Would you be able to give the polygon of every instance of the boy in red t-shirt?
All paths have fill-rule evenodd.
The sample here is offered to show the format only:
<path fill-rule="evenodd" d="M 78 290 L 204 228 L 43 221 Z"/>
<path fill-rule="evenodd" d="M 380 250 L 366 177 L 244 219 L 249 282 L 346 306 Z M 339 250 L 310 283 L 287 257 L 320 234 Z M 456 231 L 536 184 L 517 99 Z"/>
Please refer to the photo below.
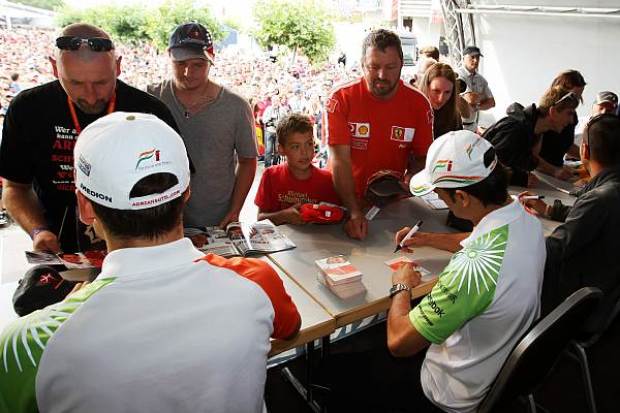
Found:
<path fill-rule="evenodd" d="M 340 205 L 340 201 L 335 191 L 330 171 L 315 167 L 312 163 L 314 152 L 313 125 L 307 116 L 295 113 L 281 120 L 277 126 L 276 134 L 278 142 L 278 153 L 286 157 L 288 162 L 267 168 L 263 173 L 254 203 L 259 207 L 258 220 L 269 219 L 277 225 L 286 223 L 293 224 L 303 224 L 299 209 L 303 203 L 312 203 L 327 202 Z"/>

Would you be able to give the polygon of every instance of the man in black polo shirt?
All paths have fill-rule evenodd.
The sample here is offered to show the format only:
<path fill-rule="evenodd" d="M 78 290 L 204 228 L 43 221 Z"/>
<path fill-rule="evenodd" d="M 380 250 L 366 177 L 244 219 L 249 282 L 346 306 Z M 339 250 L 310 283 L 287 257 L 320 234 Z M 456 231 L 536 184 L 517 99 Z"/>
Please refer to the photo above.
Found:
<path fill-rule="evenodd" d="M 166 106 L 156 98 L 117 80 L 120 70 L 121 57 L 117 56 L 108 34 L 96 27 L 85 24 L 74 24 L 64 28 L 56 43 L 56 53 L 50 59 L 54 74 L 58 80 L 21 92 L 13 101 L 5 116 L 0 154 L 0 174 L 4 179 L 3 201 L 9 213 L 32 238 L 34 250 L 74 252 L 97 248 L 98 239 L 91 228 L 80 223 L 76 213 L 76 200 L 73 173 L 73 149 L 82 129 L 97 119 L 113 111 L 141 112 L 152 113 L 177 130 L 176 123 Z"/>
<path fill-rule="evenodd" d="M 549 312 L 574 291 L 585 286 L 594 286 L 599 288 L 606 294 L 603 303 L 603 310 L 599 313 L 604 315 L 610 312 L 620 293 L 620 261 L 618 257 L 617 239 L 620 232 L 620 120 L 613 114 L 601 114 L 592 118 L 584 129 L 580 151 L 581 159 L 592 177 L 589 183 L 578 193 L 578 197 L 572 207 L 566 206 L 559 201 L 550 206 L 540 200 L 529 200 L 524 203 L 542 216 L 563 222 L 546 240 L 547 257 L 542 295 L 542 306 L 543 314 Z M 595 320 L 594 327 L 602 320 Z"/>

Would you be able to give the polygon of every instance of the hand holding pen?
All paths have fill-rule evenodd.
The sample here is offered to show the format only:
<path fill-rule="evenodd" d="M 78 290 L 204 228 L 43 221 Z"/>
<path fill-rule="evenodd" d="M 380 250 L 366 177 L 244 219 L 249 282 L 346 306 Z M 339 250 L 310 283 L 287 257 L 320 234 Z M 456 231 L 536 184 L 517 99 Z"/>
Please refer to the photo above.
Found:
<path fill-rule="evenodd" d="M 548 217 L 548 212 L 549 206 L 541 199 L 544 199 L 544 196 L 538 195 L 526 191 L 519 194 L 517 198 L 527 211 L 535 215 L 544 217 Z"/>
<path fill-rule="evenodd" d="M 411 228 L 406 227 L 400 230 L 396 235 L 396 239 L 397 245 L 393 253 L 395 253 L 404 248 L 406 248 L 406 251 L 409 251 L 407 243 L 418 231 L 423 223 L 424 221 L 420 220 Z"/>

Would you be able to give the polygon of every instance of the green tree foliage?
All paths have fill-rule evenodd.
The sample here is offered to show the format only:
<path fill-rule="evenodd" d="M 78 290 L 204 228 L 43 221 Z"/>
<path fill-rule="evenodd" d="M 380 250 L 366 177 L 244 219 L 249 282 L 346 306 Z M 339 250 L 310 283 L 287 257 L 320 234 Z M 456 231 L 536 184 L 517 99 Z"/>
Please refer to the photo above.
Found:
<path fill-rule="evenodd" d="M 143 8 L 136 6 L 114 6 L 110 5 L 84 9 L 77 9 L 65 7 L 60 10 L 57 16 L 57 21 L 60 26 L 63 27 L 69 24 L 80 22 L 89 23 L 102 28 L 110 34 L 113 38 L 128 42 L 143 40 L 149 40 L 146 33 L 147 23 L 147 18 Z"/>
<path fill-rule="evenodd" d="M 64 3 L 63 0 L 10 0 L 13 2 L 35 7 L 49 10 L 53 10 L 62 7 Z"/>
<path fill-rule="evenodd" d="M 276 45 L 285 46 L 295 53 L 299 50 L 313 63 L 320 62 L 327 58 L 335 43 L 335 37 L 330 15 L 322 4 L 316 1 L 308 0 L 303 1 L 283 0 L 259 0 L 254 6 L 254 15 L 259 27 L 254 33 L 258 41 L 265 47 Z"/>
<path fill-rule="evenodd" d="M 148 15 L 147 20 L 148 20 L 146 32 L 148 36 L 157 46 L 161 50 L 165 49 L 168 45 L 168 40 L 171 33 L 178 24 L 191 21 L 199 22 L 208 28 L 215 41 L 222 39 L 224 35 L 224 29 L 211 14 L 207 8 L 194 8 L 192 0 L 166 0 L 163 4 Z"/>
<path fill-rule="evenodd" d="M 73 23 L 80 22 L 89 23 L 102 28 L 109 33 L 113 39 L 118 39 L 125 42 L 144 41 L 151 41 L 162 51 L 167 48 L 169 36 L 177 25 L 184 22 L 193 21 L 199 22 L 207 27 L 216 41 L 222 38 L 224 34 L 222 26 L 212 17 L 208 9 L 204 8 L 194 8 L 191 0 L 184 0 L 176 1 L 168 0 L 159 7 L 155 8 L 146 8 L 142 6 L 103 6 L 85 9 L 79 9 L 64 7 L 59 10 L 57 17 L 57 22 L 61 27 Z"/>

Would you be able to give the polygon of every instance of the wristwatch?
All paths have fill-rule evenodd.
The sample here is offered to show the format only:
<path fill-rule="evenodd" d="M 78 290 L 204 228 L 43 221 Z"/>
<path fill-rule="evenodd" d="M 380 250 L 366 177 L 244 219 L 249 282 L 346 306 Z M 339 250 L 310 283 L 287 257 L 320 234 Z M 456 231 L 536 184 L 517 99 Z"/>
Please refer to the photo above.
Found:
<path fill-rule="evenodd" d="M 397 294 L 403 291 L 405 291 L 409 292 L 412 288 L 402 283 L 398 283 L 393 285 L 390 289 L 389 293 L 389 297 L 392 298 Z"/>
<path fill-rule="evenodd" d="M 30 235 L 31 239 L 33 239 L 41 232 L 46 231 L 50 231 L 50 229 L 46 226 L 39 226 L 41 227 L 36 227 L 31 231 Z"/>

